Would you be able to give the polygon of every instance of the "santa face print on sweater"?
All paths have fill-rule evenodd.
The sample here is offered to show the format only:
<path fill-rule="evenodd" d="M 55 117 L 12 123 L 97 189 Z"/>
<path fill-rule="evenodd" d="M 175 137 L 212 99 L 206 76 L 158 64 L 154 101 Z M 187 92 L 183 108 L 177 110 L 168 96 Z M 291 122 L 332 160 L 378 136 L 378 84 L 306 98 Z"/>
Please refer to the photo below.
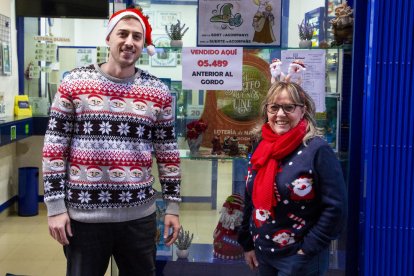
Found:
<path fill-rule="evenodd" d="M 124 111 L 126 107 L 126 102 L 121 98 L 117 97 L 113 97 L 110 99 L 110 103 L 109 103 L 111 111 L 116 112 L 120 112 Z"/>
<path fill-rule="evenodd" d="M 163 118 L 168 120 L 169 119 L 173 118 L 172 117 L 172 107 L 169 105 L 168 105 L 164 107 L 163 110 Z"/>
<path fill-rule="evenodd" d="M 62 158 L 54 158 L 49 161 L 49 166 L 51 170 L 56 171 L 60 171 L 64 169 L 64 162 Z"/>
<path fill-rule="evenodd" d="M 101 168 L 97 166 L 89 166 L 86 171 L 87 175 L 87 179 L 90 181 L 99 181 L 103 176 L 103 172 Z"/>
<path fill-rule="evenodd" d="M 313 181 L 312 177 L 308 176 L 302 176 L 297 179 L 293 181 L 289 187 L 291 191 L 291 199 L 295 201 L 306 200 L 311 200 L 315 197 L 313 186 Z"/>
<path fill-rule="evenodd" d="M 111 181 L 116 182 L 120 182 L 125 180 L 126 176 L 125 170 L 121 167 L 119 167 L 113 166 L 115 167 L 110 167 L 108 170 L 109 177 Z"/>
<path fill-rule="evenodd" d="M 77 180 L 79 179 L 81 175 L 81 171 L 79 166 L 77 165 L 71 165 L 70 167 L 69 176 L 71 180 Z"/>
<path fill-rule="evenodd" d="M 79 97 L 74 97 L 73 100 L 73 102 L 76 112 L 79 113 L 82 111 L 82 107 L 83 107 L 81 98 Z"/>
<path fill-rule="evenodd" d="M 70 100 L 70 99 L 65 96 L 62 95 L 60 98 L 59 102 L 59 106 L 61 110 L 68 112 L 70 112 L 73 108 L 73 106 Z"/>
<path fill-rule="evenodd" d="M 102 110 L 104 106 L 104 102 L 102 98 L 103 97 L 101 97 L 97 95 L 91 94 L 88 98 L 88 105 L 91 110 L 96 111 Z"/>
<path fill-rule="evenodd" d="M 132 167 L 130 170 L 130 178 L 132 181 L 139 182 L 143 180 L 144 178 L 144 174 L 142 169 L 138 167 Z"/>
<path fill-rule="evenodd" d="M 272 240 L 279 248 L 284 247 L 295 242 L 294 237 L 293 238 L 294 234 L 291 231 L 287 230 L 279 230 L 273 235 Z"/>
<path fill-rule="evenodd" d="M 175 164 L 166 164 L 162 165 L 162 170 L 165 174 L 167 176 L 178 176 L 179 174 L 179 166 L 178 166 Z"/>
<path fill-rule="evenodd" d="M 133 108 L 133 112 L 139 115 L 145 115 L 147 111 L 148 107 L 147 103 L 145 101 L 141 100 L 135 100 L 133 103 L 132 110 Z"/>
<path fill-rule="evenodd" d="M 270 211 L 262 209 L 257 209 L 254 211 L 254 215 L 253 220 L 255 224 L 256 228 L 260 228 L 272 215 Z"/>
<path fill-rule="evenodd" d="M 161 105 L 159 104 L 154 104 L 152 107 L 152 113 L 155 118 L 157 118 L 161 111 Z"/>

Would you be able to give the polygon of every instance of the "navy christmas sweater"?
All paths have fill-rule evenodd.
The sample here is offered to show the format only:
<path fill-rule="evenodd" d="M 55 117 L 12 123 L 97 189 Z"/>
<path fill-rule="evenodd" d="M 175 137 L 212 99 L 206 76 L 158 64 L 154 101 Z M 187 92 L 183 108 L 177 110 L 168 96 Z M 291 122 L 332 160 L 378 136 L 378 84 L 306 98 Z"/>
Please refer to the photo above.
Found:
<path fill-rule="evenodd" d="M 318 136 L 309 141 L 307 146 L 301 145 L 281 162 L 280 170 L 275 179 L 278 192 L 275 196 L 278 204 L 274 209 L 272 214 L 256 213 L 251 199 L 256 172 L 252 170 L 249 162 L 249 172 L 246 185 L 244 218 L 240 228 L 238 240 L 246 252 L 255 249 L 266 254 L 282 256 L 295 254 L 300 248 L 308 255 L 314 255 L 327 248 L 332 240 L 337 238 L 345 223 L 347 214 L 347 202 L 346 189 L 340 165 L 334 153 L 328 144 Z"/>
<path fill-rule="evenodd" d="M 152 214 L 155 210 L 156 192 L 153 187 L 155 179 L 151 172 L 152 164 L 152 152 L 154 152 L 158 168 L 163 197 L 167 202 L 167 213 L 178 214 L 178 203 L 180 199 L 180 159 L 175 134 L 171 102 L 172 98 L 168 89 L 160 80 L 147 72 L 137 69 L 134 76 L 124 79 L 115 78 L 106 74 L 97 64 L 75 69 L 63 79 L 52 105 L 43 150 L 44 197 L 49 216 L 55 215 L 68 211 L 71 218 L 83 222 L 117 222 L 137 219 Z"/>

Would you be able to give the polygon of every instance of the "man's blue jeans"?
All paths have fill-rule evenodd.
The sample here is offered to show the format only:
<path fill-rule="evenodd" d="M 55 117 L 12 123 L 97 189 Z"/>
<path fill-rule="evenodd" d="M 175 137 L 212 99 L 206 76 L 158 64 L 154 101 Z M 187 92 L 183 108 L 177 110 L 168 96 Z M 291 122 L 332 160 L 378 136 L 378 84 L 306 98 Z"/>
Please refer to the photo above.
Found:
<path fill-rule="evenodd" d="M 67 276 L 102 276 L 105 274 L 111 255 L 113 255 L 119 269 L 119 276 L 138 275 L 152 276 L 155 275 L 155 263 L 156 247 L 155 243 L 156 229 L 156 216 L 155 213 L 149 216 L 136 220 L 117 223 L 83 223 L 72 220 L 71 223 L 73 237 L 69 238 L 70 245 L 64 246 L 65 255 L 67 259 Z"/>

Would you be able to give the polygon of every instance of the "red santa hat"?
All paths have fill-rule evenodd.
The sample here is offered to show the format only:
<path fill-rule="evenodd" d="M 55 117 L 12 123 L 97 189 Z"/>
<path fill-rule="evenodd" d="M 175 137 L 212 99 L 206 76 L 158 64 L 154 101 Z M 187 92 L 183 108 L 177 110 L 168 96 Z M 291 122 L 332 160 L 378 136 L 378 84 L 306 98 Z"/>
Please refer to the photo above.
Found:
<path fill-rule="evenodd" d="M 144 34 L 145 42 L 147 46 L 147 50 L 148 54 L 152 56 L 153 55 L 155 54 L 155 48 L 153 44 L 151 36 L 152 30 L 152 28 L 150 24 L 149 25 L 148 17 L 143 15 L 142 11 L 136 8 L 128 8 L 126 9 L 120 10 L 114 13 L 109 20 L 109 21 L 106 32 L 106 37 L 108 37 L 118 22 L 126 16 L 130 16 L 134 17 L 139 20 L 143 28 Z"/>
<path fill-rule="evenodd" d="M 89 166 L 87 167 L 87 171 L 94 169 L 101 171 L 103 170 L 98 166 L 94 165 Z"/>
<path fill-rule="evenodd" d="M 160 108 L 161 110 L 161 105 L 157 103 L 156 102 L 153 106 L 153 108 Z"/>
<path fill-rule="evenodd" d="M 138 170 L 142 172 L 143 171 L 141 167 L 132 167 L 131 166 L 130 171 Z"/>
<path fill-rule="evenodd" d="M 64 100 L 70 101 L 70 98 L 68 96 L 64 95 L 60 95 L 61 100 L 62 99 L 66 99 Z"/>
<path fill-rule="evenodd" d="M 242 197 L 238 194 L 233 194 L 229 196 L 228 196 L 226 200 L 223 205 L 223 207 L 230 208 L 234 210 L 243 210 L 244 202 Z"/>
<path fill-rule="evenodd" d="M 138 99 L 137 99 L 132 102 L 134 103 L 141 103 L 147 106 L 147 105 L 146 101 Z"/>
<path fill-rule="evenodd" d="M 122 167 L 118 166 L 111 166 L 109 169 L 109 171 L 119 170 L 124 171 L 124 169 Z"/>
<path fill-rule="evenodd" d="M 75 168 L 79 170 L 80 170 L 80 167 L 79 166 L 75 164 L 71 164 L 70 167 L 71 168 Z"/>
<path fill-rule="evenodd" d="M 111 97 L 110 100 L 111 101 L 117 100 L 122 102 L 126 102 L 125 101 L 124 99 L 120 97 L 114 96 L 115 97 Z"/>
<path fill-rule="evenodd" d="M 101 100 L 102 100 L 104 99 L 100 96 L 96 94 L 90 94 L 88 97 L 88 99 L 93 98 L 97 98 Z"/>
<path fill-rule="evenodd" d="M 57 157 L 52 158 L 50 160 L 51 162 L 56 161 L 63 161 L 63 158 Z"/>

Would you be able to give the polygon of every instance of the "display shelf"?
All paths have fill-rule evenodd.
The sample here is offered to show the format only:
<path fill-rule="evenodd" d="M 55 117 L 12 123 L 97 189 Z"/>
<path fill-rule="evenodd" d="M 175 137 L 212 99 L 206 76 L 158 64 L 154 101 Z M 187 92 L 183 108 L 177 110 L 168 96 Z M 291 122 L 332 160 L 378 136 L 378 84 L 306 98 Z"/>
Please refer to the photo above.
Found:
<path fill-rule="evenodd" d="M 17 141 L 29 137 L 33 132 L 33 124 L 32 117 L 5 117 L 0 119 L 0 147 Z"/>
<path fill-rule="evenodd" d="M 202 276 L 221 275 L 219 276 L 233 275 L 254 276 L 259 274 L 257 270 L 251 271 L 243 259 L 233 260 L 220 259 L 213 256 L 213 244 L 192 244 L 189 249 L 189 257 L 185 259 L 178 259 L 176 255 L 176 247 L 173 245 L 172 256 L 156 256 L 156 270 L 157 276 L 167 275 L 172 276 L 178 276 L 193 275 Z M 342 275 L 345 268 L 345 252 L 341 250 L 337 250 L 331 246 L 330 255 L 330 266 L 326 276 Z M 113 257 L 111 259 L 111 276 L 118 276 L 119 272 L 118 268 Z"/>
<path fill-rule="evenodd" d="M 173 245 L 172 256 L 156 256 L 156 275 L 159 276 L 163 275 L 176 276 L 195 275 L 200 276 L 223 275 L 235 275 L 252 276 L 257 275 L 256 271 L 251 271 L 245 263 L 244 259 L 234 260 L 227 260 L 215 258 L 213 255 L 213 245 L 209 244 L 192 244 L 189 250 L 189 257 L 185 259 L 178 259 L 175 252 L 176 248 Z M 119 272 L 116 264 L 113 258 L 111 258 L 111 276 L 118 276 Z"/>
<path fill-rule="evenodd" d="M 338 152 L 341 134 L 339 128 L 341 117 L 342 95 L 342 63 L 344 51 L 352 51 L 351 45 L 345 45 L 328 48 L 315 47 L 310 49 L 303 49 L 296 47 L 280 47 L 253 49 L 246 47 L 244 54 L 243 70 L 249 70 L 252 64 L 246 64 L 246 56 L 256 60 L 252 63 L 261 63 L 260 70 L 269 70 L 267 64 L 275 57 L 280 58 L 282 50 L 303 50 L 307 51 L 320 50 L 325 50 L 325 71 L 326 77 L 325 79 L 324 110 L 319 111 L 317 115 L 318 126 L 323 136 L 337 153 Z M 218 94 L 227 92 L 226 91 L 194 90 L 182 89 L 180 80 L 175 81 L 171 81 L 172 86 L 171 89 L 177 97 L 176 103 L 177 125 L 177 137 L 185 137 L 186 129 L 186 125 L 192 121 L 200 118 L 204 119 L 207 117 L 206 113 L 211 113 L 211 108 L 217 108 L 217 117 L 228 116 L 228 121 L 236 121 L 238 120 L 224 112 L 228 111 L 223 108 L 219 110 L 221 105 L 227 104 L 228 98 L 220 103 L 217 95 L 217 104 L 208 105 L 208 96 L 211 92 Z M 211 147 L 209 142 L 212 138 L 212 133 L 209 136 L 204 138 L 203 147 Z M 213 123 L 208 125 L 216 134 L 216 130 L 221 128 Z M 194 158 L 204 159 L 213 157 L 207 156 L 192 157 L 183 155 L 183 158 Z M 159 48 L 159 51 L 169 51 L 170 47 Z M 214 158 L 224 159 L 233 157 L 214 156 Z M 258 119 L 259 107 L 256 103 L 254 107 L 257 112 Z M 267 88 L 257 93 L 266 94 Z M 251 91 L 241 90 L 240 93 L 248 93 Z M 150 71 L 152 68 L 146 67 L 144 68 Z M 310 65 L 311 71 L 315 64 Z M 240 143 L 246 145 L 246 140 Z M 264 76 L 270 72 L 263 72 Z M 314 101 L 321 101 L 321 99 L 317 99 Z M 242 124 L 245 121 L 238 121 Z M 270 86 L 270 76 L 268 82 Z M 199 111 L 195 114 L 194 110 Z M 253 125 L 248 131 L 252 130 Z M 223 140 L 226 136 L 221 137 Z M 265 85 L 263 81 L 261 85 Z M 242 80 L 245 81 L 245 76 Z M 205 110 L 208 106 L 208 111 Z M 225 141 L 221 140 L 222 144 Z"/>
<path fill-rule="evenodd" d="M 245 156 L 241 156 L 243 155 L 237 156 L 230 156 L 225 154 L 217 155 L 213 155 L 210 153 L 212 149 L 200 149 L 199 153 L 196 155 L 191 155 L 189 150 L 185 149 L 181 149 L 179 150 L 181 159 L 205 160 L 223 160 L 221 161 L 228 160 L 245 160 L 248 158 Z"/>

